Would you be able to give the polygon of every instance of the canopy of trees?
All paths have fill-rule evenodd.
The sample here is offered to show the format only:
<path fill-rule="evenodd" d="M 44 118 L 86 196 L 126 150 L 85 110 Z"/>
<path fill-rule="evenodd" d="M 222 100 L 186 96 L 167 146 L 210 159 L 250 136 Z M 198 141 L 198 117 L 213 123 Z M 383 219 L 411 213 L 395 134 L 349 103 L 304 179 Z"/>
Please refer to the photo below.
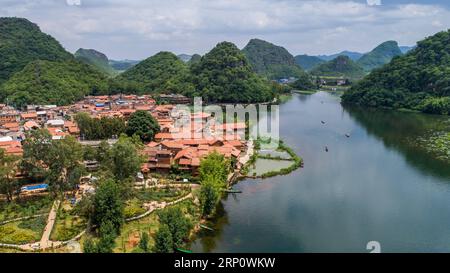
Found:
<path fill-rule="evenodd" d="M 442 114 L 448 114 L 450 110 L 448 107 L 448 98 L 450 95 L 450 50 L 448 46 L 450 42 L 450 31 L 445 31 L 439 33 L 420 42 L 416 48 L 404 56 L 396 57 L 388 64 L 380 68 L 375 70 L 343 95 L 343 103 L 364 105 L 374 107 L 407 108 L 431 113 Z"/>
<path fill-rule="evenodd" d="M 48 61 L 34 61 L 30 63 L 21 71 L 15 74 L 5 83 L 0 88 L 1 96 L 3 100 L 8 99 L 9 102 L 19 107 L 29 104 L 48 104 L 65 105 L 73 103 L 83 98 L 85 95 L 105 93 L 107 90 L 107 85 L 103 74 L 90 66 L 71 59 L 70 61 L 60 61 L 56 62 Z"/>
<path fill-rule="evenodd" d="M 120 86 L 123 81 L 126 84 L 132 84 L 132 88 L 138 88 L 135 90 L 129 90 L 133 92 L 148 93 L 175 93 L 192 92 L 193 86 L 189 81 L 189 67 L 174 54 L 169 52 L 161 52 L 141 62 L 120 75 L 115 80 L 118 88 L 127 89 L 127 86 Z"/>
<path fill-rule="evenodd" d="M 138 135 L 143 142 L 149 142 L 153 140 L 156 133 L 160 132 L 160 126 L 156 120 L 149 112 L 145 111 L 137 111 L 132 114 L 128 121 L 126 129 L 128 136 Z"/>
<path fill-rule="evenodd" d="M 403 54 L 398 45 L 397 41 L 388 41 L 381 44 L 374 49 L 370 52 L 362 56 L 357 62 L 365 71 L 370 71 L 376 68 L 378 68 L 390 62 L 394 57 L 399 56 Z"/>
<path fill-rule="evenodd" d="M 316 66 L 320 64 L 327 62 L 323 60 L 316 56 L 300 55 L 296 56 L 295 57 L 295 61 L 297 65 L 298 65 L 305 70 L 310 70 Z"/>
<path fill-rule="evenodd" d="M 355 79 L 362 78 L 365 74 L 362 68 L 353 61 L 347 56 L 338 56 L 338 57 L 328 62 L 318 65 L 309 72 L 313 75 L 320 76 L 345 77 Z"/>
<path fill-rule="evenodd" d="M 301 68 L 297 65 L 293 56 L 284 48 L 259 39 L 252 39 L 242 51 L 247 57 L 255 72 L 261 75 L 265 76 L 269 79 L 276 79 L 294 77 L 299 77 L 304 73 Z"/>
<path fill-rule="evenodd" d="M 272 100 L 273 96 L 270 86 L 266 81 L 256 75 L 253 71 L 247 59 L 234 44 L 227 42 L 222 42 L 200 59 L 201 62 L 191 65 L 193 82 L 195 87 L 195 92 L 187 95 L 192 96 L 200 96 L 208 102 L 263 102 Z"/>
<path fill-rule="evenodd" d="M 110 66 L 108 58 L 106 55 L 100 52 L 93 49 L 85 49 L 79 48 L 74 55 L 76 59 L 80 61 L 90 65 L 94 67 L 105 74 L 111 76 L 117 74 L 116 70 Z"/>
<path fill-rule="evenodd" d="M 42 32 L 37 25 L 25 19 L 19 18 L 0 18 L 0 85 L 15 73 L 20 71 L 30 62 L 38 60 L 59 61 L 70 60 L 74 57 L 62 47 L 59 42 L 49 35 Z"/>
<path fill-rule="evenodd" d="M 125 121 L 121 118 L 102 117 L 101 119 L 93 118 L 88 114 L 83 112 L 79 112 L 74 118 L 80 130 L 80 134 L 83 139 L 88 140 L 104 140 L 112 138 L 114 136 L 118 137 L 123 133 L 125 133 L 126 126 Z"/>
<path fill-rule="evenodd" d="M 202 206 L 202 212 L 204 216 L 209 216 L 214 210 L 218 202 L 222 192 L 227 186 L 227 179 L 230 172 L 231 163 L 229 160 L 225 159 L 223 155 L 216 153 L 212 153 L 201 161 L 199 172 L 199 177 L 201 184 L 200 199 Z"/>

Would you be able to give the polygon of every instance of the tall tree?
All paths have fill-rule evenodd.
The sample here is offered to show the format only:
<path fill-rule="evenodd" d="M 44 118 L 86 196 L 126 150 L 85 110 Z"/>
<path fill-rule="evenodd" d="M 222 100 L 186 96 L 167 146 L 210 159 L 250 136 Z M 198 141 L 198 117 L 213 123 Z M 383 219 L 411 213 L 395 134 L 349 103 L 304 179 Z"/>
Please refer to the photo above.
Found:
<path fill-rule="evenodd" d="M 160 223 L 163 225 L 167 225 L 172 237 L 174 247 L 180 247 L 183 243 L 183 241 L 187 239 L 189 235 L 189 232 L 193 225 L 189 218 L 186 217 L 180 208 L 176 207 L 172 207 L 160 212 L 159 215 Z"/>
<path fill-rule="evenodd" d="M 17 170 L 19 163 L 19 157 L 12 155 L 7 155 L 3 149 L 0 149 L 0 191 L 5 194 L 8 202 L 12 202 L 14 192 L 17 190 L 18 186 L 16 176 Z"/>
<path fill-rule="evenodd" d="M 62 191 L 73 188 L 78 182 L 84 171 L 83 158 L 83 146 L 72 136 L 67 136 L 66 138 L 53 142 L 49 151 L 47 166 L 49 166 L 49 174 L 47 178 L 50 183 L 50 186 L 55 190 Z"/>
<path fill-rule="evenodd" d="M 200 181 L 209 181 L 214 184 L 218 188 L 224 188 L 226 185 L 227 179 L 230 172 L 230 161 L 228 160 L 222 155 L 216 152 L 210 154 L 205 158 L 201 162 L 199 169 L 199 175 Z"/>
<path fill-rule="evenodd" d="M 147 232 L 143 232 L 141 235 L 141 237 L 139 243 L 139 248 L 145 253 L 149 252 L 149 236 Z"/>
<path fill-rule="evenodd" d="M 23 144 L 23 159 L 21 164 L 21 168 L 22 172 L 32 179 L 37 180 L 42 180 L 47 177 L 49 157 L 51 147 L 52 143 L 52 138 L 48 130 L 44 129 L 40 129 L 38 130 L 34 130 L 27 132 L 26 137 Z"/>
<path fill-rule="evenodd" d="M 202 207 L 202 213 L 204 217 L 209 216 L 214 210 L 216 206 L 219 199 L 219 192 L 215 187 L 213 183 L 208 181 L 202 181 L 202 183 L 200 191 L 200 200 Z"/>
<path fill-rule="evenodd" d="M 106 181 L 101 181 L 99 185 L 96 190 L 93 203 L 93 213 L 91 217 L 91 223 L 95 226 L 100 228 L 104 225 L 112 225 L 112 230 L 116 234 L 120 234 L 120 229 L 124 221 L 123 206 L 123 201 L 120 197 L 120 189 L 116 182 L 110 179 L 104 180 Z M 107 233 L 105 226 L 104 228 L 104 233 Z M 110 229 L 110 226 L 106 227 Z"/>
<path fill-rule="evenodd" d="M 162 224 L 157 232 L 156 232 L 154 240 L 155 240 L 155 244 L 153 250 L 156 253 L 172 253 L 174 250 L 174 245 L 171 232 L 168 226 L 164 224 Z"/>
<path fill-rule="evenodd" d="M 153 140 L 156 133 L 160 132 L 160 127 L 157 121 L 153 118 L 149 112 L 145 111 L 137 111 L 132 114 L 127 124 L 126 132 L 128 136 L 138 135 L 143 142 L 148 142 Z"/>
<path fill-rule="evenodd" d="M 117 180 L 121 181 L 131 177 L 134 177 L 139 171 L 141 167 L 142 159 L 138 152 L 136 144 L 129 137 L 122 135 L 117 143 L 110 149 L 108 162 L 107 165 Z"/>

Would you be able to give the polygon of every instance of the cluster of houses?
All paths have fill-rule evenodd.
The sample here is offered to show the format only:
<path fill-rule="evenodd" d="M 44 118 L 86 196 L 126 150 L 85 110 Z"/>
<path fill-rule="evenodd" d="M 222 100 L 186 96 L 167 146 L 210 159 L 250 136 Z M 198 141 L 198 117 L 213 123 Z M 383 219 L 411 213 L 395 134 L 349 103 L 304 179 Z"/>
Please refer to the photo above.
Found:
<path fill-rule="evenodd" d="M 45 105 L 29 105 L 23 112 L 6 105 L 0 105 L 0 148 L 4 149 L 6 154 L 23 155 L 22 142 L 25 138 L 27 131 L 46 127 L 55 141 L 70 135 L 77 137 L 82 144 L 93 145 L 98 145 L 98 142 L 85 142 L 76 123 L 72 121 L 75 114 L 81 112 L 88 113 L 92 118 L 115 117 L 122 118 L 126 121 L 133 113 L 139 110 L 148 111 L 158 122 L 161 128 L 161 132 L 155 135 L 155 140 L 145 146 L 143 153 L 146 159 L 142 167 L 142 173 L 147 176 L 153 173 L 168 173 L 174 168 L 196 175 L 202 158 L 213 152 L 219 153 L 230 159 L 236 169 L 241 168 L 240 158 L 247 148 L 244 139 L 246 124 L 242 123 L 219 124 L 211 114 L 201 112 L 193 114 L 179 111 L 174 104 L 158 105 L 151 96 L 123 95 L 115 95 L 111 96 L 89 96 L 74 104 L 67 106 Z M 190 103 L 189 99 L 176 95 L 163 98 L 168 101 L 179 103 Z M 96 162 L 85 162 L 88 169 L 95 170 Z"/>

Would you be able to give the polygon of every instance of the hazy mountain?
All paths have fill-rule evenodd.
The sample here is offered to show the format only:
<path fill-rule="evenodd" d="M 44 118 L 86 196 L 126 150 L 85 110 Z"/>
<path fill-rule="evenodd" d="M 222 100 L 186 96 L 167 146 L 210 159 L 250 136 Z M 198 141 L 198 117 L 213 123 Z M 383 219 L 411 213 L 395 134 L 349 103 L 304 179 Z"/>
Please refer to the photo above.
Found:
<path fill-rule="evenodd" d="M 317 76 L 325 76 L 342 77 L 346 77 L 354 79 L 362 78 L 365 74 L 364 70 L 347 56 L 342 55 L 328 62 L 319 65 L 310 71 L 311 74 Z"/>
<path fill-rule="evenodd" d="M 388 41 L 381 44 L 374 49 L 370 52 L 363 55 L 357 62 L 365 71 L 370 71 L 374 69 L 382 66 L 390 62 L 393 57 L 403 55 L 396 41 Z"/>
<path fill-rule="evenodd" d="M 122 72 L 127 70 L 134 66 L 140 62 L 139 60 L 131 60 L 125 59 L 127 60 L 109 60 L 109 65 L 114 69 L 117 71 Z"/>
<path fill-rule="evenodd" d="M 192 57 L 192 55 L 184 54 L 180 54 L 176 56 L 181 60 L 186 63 L 190 61 Z"/>
<path fill-rule="evenodd" d="M 343 51 L 341 52 L 336 54 L 328 55 L 322 55 L 316 56 L 319 58 L 326 61 L 330 61 L 338 57 L 339 56 L 347 56 L 354 61 L 356 61 L 364 54 L 357 52 L 347 51 Z"/>
<path fill-rule="evenodd" d="M 318 65 L 326 62 L 326 61 L 316 56 L 303 55 L 299 55 L 294 57 L 295 60 L 297 65 L 298 65 L 302 68 L 307 71 L 311 70 L 313 68 Z"/>
<path fill-rule="evenodd" d="M 190 65 L 200 62 L 202 56 L 198 54 L 194 54 L 188 62 L 188 65 Z"/>
<path fill-rule="evenodd" d="M 416 46 L 401 46 L 399 47 L 402 53 L 405 54 L 414 49 Z"/>
<path fill-rule="evenodd" d="M 93 49 L 85 49 L 79 48 L 74 55 L 76 59 L 93 66 L 102 72 L 108 75 L 113 75 L 117 74 L 117 71 L 110 66 L 108 58 L 106 55 Z"/>

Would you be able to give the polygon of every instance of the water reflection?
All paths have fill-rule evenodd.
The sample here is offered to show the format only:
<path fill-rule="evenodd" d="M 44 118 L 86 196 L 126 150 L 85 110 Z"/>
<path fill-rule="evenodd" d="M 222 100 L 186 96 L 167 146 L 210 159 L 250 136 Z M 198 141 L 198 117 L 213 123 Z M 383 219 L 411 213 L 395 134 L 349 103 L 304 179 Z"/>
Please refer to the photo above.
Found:
<path fill-rule="evenodd" d="M 244 180 L 235 187 L 244 193 L 235 196 L 229 195 L 223 200 L 217 217 L 210 223 L 216 231 L 211 233 L 203 232 L 191 247 L 196 252 L 367 252 L 366 243 L 375 240 L 381 242 L 383 252 L 450 252 L 450 190 L 449 167 L 416 147 L 408 145 L 408 140 L 432 128 L 445 126 L 445 121 L 440 117 L 403 113 L 342 108 L 337 97 L 323 92 L 312 95 L 296 95 L 280 107 L 280 133 L 286 144 L 294 149 L 305 160 L 305 167 L 288 175 L 268 179 Z M 329 147 L 329 153 L 324 152 L 324 145 Z"/>
<path fill-rule="evenodd" d="M 417 138 L 426 136 L 434 131 L 445 131 L 450 132 L 450 127 L 449 118 L 444 116 L 437 116 L 414 113 L 406 113 L 395 111 L 385 110 L 365 109 L 357 107 L 345 107 L 352 118 L 366 129 L 367 133 L 374 136 L 383 142 L 385 146 L 400 151 L 405 157 L 408 163 L 424 172 L 437 177 L 450 179 L 450 163 L 447 161 L 438 160 L 436 156 L 426 151 L 416 144 Z"/>

